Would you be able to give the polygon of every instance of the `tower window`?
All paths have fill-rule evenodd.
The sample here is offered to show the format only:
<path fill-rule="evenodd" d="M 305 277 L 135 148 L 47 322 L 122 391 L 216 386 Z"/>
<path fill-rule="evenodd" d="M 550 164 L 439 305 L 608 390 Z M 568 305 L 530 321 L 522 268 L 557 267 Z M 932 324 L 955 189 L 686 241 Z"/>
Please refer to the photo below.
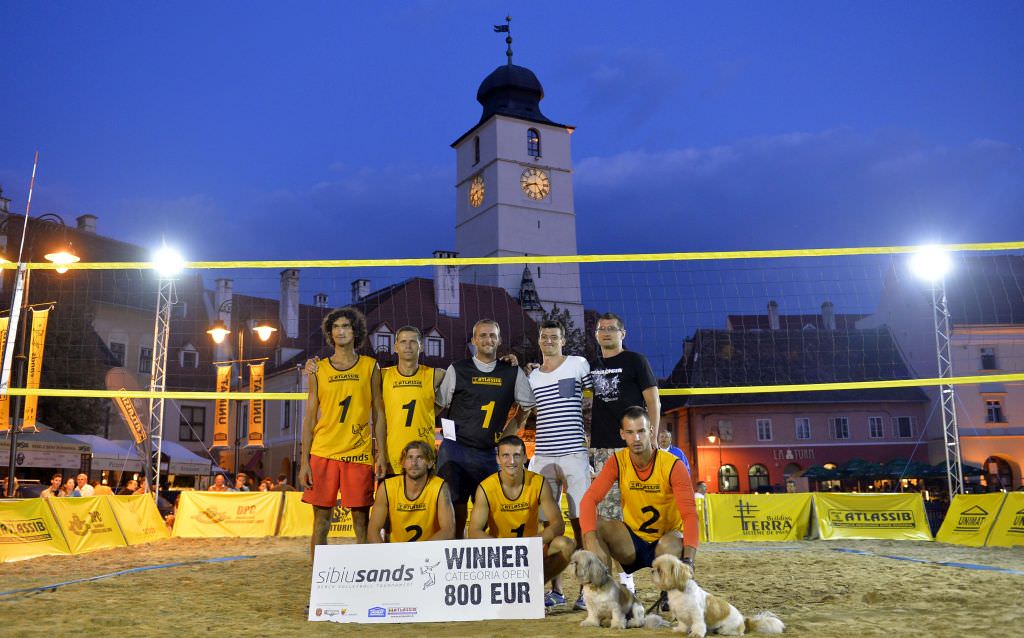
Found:
<path fill-rule="evenodd" d="M 478 136 L 474 138 L 474 166 L 480 162 L 480 140 Z"/>
<path fill-rule="evenodd" d="M 540 134 L 538 130 L 531 128 L 527 130 L 528 155 L 537 158 L 541 157 L 541 143 Z"/>

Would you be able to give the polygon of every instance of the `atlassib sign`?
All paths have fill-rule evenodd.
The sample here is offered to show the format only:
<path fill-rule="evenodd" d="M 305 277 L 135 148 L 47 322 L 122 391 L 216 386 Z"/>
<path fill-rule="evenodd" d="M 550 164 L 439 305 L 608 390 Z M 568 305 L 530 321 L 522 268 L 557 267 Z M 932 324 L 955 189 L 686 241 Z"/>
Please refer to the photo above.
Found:
<path fill-rule="evenodd" d="M 443 622 L 500 619 L 536 619 L 544 617 L 543 558 L 541 538 L 518 539 L 463 540 L 364 545 L 329 545 L 317 547 L 313 566 L 308 620 L 371 623 Z"/>

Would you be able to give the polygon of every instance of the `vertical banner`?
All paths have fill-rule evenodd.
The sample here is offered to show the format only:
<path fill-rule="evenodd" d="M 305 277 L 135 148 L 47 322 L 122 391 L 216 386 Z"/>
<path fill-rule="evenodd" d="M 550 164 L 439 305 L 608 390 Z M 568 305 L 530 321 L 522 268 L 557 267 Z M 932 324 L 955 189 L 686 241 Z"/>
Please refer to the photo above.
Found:
<path fill-rule="evenodd" d="M 115 397 L 112 400 L 118 408 L 122 417 L 126 424 L 131 434 L 135 444 L 140 444 L 147 436 L 145 427 L 134 404 L 133 400 L 127 397 Z M 125 388 L 120 389 L 125 391 Z"/>
<path fill-rule="evenodd" d="M 9 394 L 0 395 L 0 432 L 7 432 L 10 428 L 10 409 Z M 4 352 L 6 345 L 7 334 L 9 325 L 9 317 L 2 317 L 0 320 L 0 353 Z"/>
<path fill-rule="evenodd" d="M 250 403 L 249 411 L 248 446 L 264 447 L 264 401 L 260 399 L 252 399 Z M 264 392 L 264 368 L 265 364 L 261 362 L 257 364 L 250 364 L 250 392 L 255 393 Z"/>
<path fill-rule="evenodd" d="M 229 445 L 228 440 L 229 418 L 230 414 L 229 401 L 225 399 L 215 399 L 214 422 L 214 429 L 212 447 L 225 447 Z M 231 365 L 226 366 L 218 366 L 216 374 L 216 392 L 227 394 L 230 390 Z"/>
<path fill-rule="evenodd" d="M 39 388 L 49 309 L 33 310 L 30 337 L 30 342 L 26 388 L 35 389 Z M 24 414 L 21 430 L 25 431 L 29 430 L 37 432 L 36 420 L 38 397 L 33 394 L 25 397 Z"/>

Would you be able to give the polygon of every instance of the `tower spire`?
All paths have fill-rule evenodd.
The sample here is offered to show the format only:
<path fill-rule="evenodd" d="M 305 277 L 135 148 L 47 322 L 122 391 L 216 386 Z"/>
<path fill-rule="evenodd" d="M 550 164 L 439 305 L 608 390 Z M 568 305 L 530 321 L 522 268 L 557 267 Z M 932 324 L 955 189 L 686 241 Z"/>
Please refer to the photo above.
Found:
<path fill-rule="evenodd" d="M 505 39 L 507 47 L 506 53 L 508 61 L 508 65 L 512 67 L 512 59 L 513 53 L 511 45 L 512 45 L 512 38 L 510 29 L 511 15 L 506 15 L 505 20 L 507 24 L 501 25 L 494 25 L 494 31 L 497 33 L 506 33 L 507 35 Z"/>

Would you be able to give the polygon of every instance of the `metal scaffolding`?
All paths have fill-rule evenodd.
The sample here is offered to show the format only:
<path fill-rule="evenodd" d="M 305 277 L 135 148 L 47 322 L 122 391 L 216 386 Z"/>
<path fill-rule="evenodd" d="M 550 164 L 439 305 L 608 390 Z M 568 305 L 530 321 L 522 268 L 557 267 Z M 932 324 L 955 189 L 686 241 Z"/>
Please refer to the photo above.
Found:
<path fill-rule="evenodd" d="M 174 279 L 161 277 L 159 281 L 154 331 L 152 368 L 149 391 L 162 393 L 166 386 L 166 372 L 171 309 L 177 300 Z M 150 426 L 149 435 L 145 442 L 145 457 L 148 461 L 145 469 L 147 482 L 151 487 L 153 494 L 159 494 L 164 414 L 164 398 L 150 398 L 149 403 Z"/>
<path fill-rule="evenodd" d="M 948 485 L 950 500 L 956 494 L 964 494 L 964 486 L 960 442 L 956 415 L 954 386 L 950 384 L 939 385 L 940 401 L 944 439 L 944 446 Z M 943 379 L 953 378 L 950 342 L 950 327 L 944 279 L 939 279 L 932 284 L 932 299 L 938 369 L 938 378 Z"/>

